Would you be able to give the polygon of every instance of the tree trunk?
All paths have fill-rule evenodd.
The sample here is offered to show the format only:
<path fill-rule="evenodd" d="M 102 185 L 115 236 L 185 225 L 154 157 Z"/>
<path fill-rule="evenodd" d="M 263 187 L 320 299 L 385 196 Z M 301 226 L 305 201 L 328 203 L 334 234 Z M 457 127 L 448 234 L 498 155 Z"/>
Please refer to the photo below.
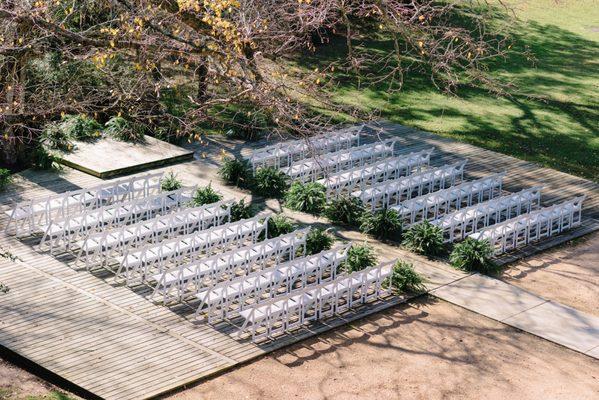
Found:
<path fill-rule="evenodd" d="M 197 88 L 196 99 L 199 103 L 205 100 L 207 96 L 207 90 L 208 84 L 207 80 L 208 74 L 208 68 L 205 63 L 201 63 L 196 70 Z"/>

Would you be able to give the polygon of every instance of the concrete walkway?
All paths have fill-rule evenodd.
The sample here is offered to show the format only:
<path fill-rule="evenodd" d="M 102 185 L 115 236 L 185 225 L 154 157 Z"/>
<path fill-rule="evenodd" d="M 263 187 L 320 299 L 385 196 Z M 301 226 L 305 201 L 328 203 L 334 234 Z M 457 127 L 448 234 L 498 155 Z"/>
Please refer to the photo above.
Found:
<path fill-rule="evenodd" d="M 599 360 L 599 318 L 546 299 L 504 282 L 478 274 L 474 274 L 431 291 L 432 295 L 480 314 L 595 358 Z"/>

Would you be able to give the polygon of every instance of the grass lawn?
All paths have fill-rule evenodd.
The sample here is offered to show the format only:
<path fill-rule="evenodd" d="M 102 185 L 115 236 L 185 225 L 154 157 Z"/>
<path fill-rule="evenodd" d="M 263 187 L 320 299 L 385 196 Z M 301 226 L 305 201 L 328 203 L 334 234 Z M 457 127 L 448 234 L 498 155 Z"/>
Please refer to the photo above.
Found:
<path fill-rule="evenodd" d="M 519 22 L 512 28 L 516 47 L 529 46 L 537 59 L 535 64 L 521 56 L 513 56 L 495 66 L 494 73 L 513 81 L 517 86 L 516 94 L 508 98 L 500 98 L 473 88 L 461 88 L 458 97 L 441 94 L 425 77 L 408 74 L 403 91 L 389 95 L 384 86 L 359 89 L 348 81 L 338 86 L 333 94 L 336 102 L 356 105 L 365 111 L 380 111 L 380 117 L 395 122 L 419 128 L 541 164 L 599 182 L 599 9 L 596 0 L 538 0 L 518 1 L 510 0 Z M 341 40 L 332 46 L 324 46 L 318 54 L 319 58 L 328 61 L 342 56 L 345 50 Z M 370 40 L 361 45 L 374 47 L 386 44 Z"/>

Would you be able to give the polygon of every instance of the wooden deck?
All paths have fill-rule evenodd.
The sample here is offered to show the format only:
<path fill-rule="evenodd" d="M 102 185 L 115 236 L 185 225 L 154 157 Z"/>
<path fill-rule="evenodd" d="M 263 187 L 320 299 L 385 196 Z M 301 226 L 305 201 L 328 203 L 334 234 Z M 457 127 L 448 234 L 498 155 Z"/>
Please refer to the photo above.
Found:
<path fill-rule="evenodd" d="M 193 152 L 152 137 L 146 136 L 142 143 L 137 143 L 120 141 L 110 138 L 103 138 L 97 141 L 85 142 L 75 142 L 75 150 L 69 153 L 64 152 L 60 155 L 61 163 L 70 167 L 104 179 L 120 175 L 128 174 L 145 169 L 167 165 L 193 158 Z"/>
<path fill-rule="evenodd" d="M 367 306 L 348 316 L 328 321 L 274 341 L 258 345 L 230 337 L 236 328 L 227 322 L 213 326 L 193 320 L 193 308 L 188 305 L 166 307 L 149 302 L 150 288 L 143 286 L 128 288 L 106 271 L 89 272 L 74 264 L 71 258 L 65 254 L 54 257 L 37 251 L 31 241 L 22 241 L 0 233 L 0 251 L 8 251 L 19 260 L 0 259 L 0 280 L 11 289 L 7 294 L 0 294 L 0 345 L 24 357 L 80 387 L 91 395 L 108 399 L 131 399 L 148 398 L 222 371 L 281 347 L 400 302 L 401 297 Z M 599 185 L 585 180 L 471 146 L 399 126 L 386 126 L 394 131 L 383 134 L 400 137 L 407 151 L 433 146 L 438 149 L 432 163 L 468 157 L 467 175 L 474 177 L 490 172 L 509 170 L 506 189 L 513 190 L 541 183 L 545 185 L 544 200 L 550 202 L 586 193 L 585 212 L 585 227 L 552 241 L 552 245 L 597 227 L 596 220 L 599 216 Z M 26 171 L 17 180 L 15 187 L 0 196 L 3 211 L 12 200 L 31 198 L 97 184 L 99 179 L 67 167 L 62 173 Z M 206 184 L 211 181 L 227 197 L 241 198 L 250 195 L 219 185 L 215 173 L 221 148 L 233 153 L 246 153 L 250 150 L 236 141 L 211 141 L 209 146 L 196 149 L 208 156 L 172 167 L 187 184 Z M 375 243 L 384 261 L 398 257 L 410 258 L 429 281 L 427 286 L 431 289 L 465 277 L 441 262 L 430 261 L 407 253 L 393 246 Z M 340 238 L 363 240 L 357 232 L 338 230 Z M 307 216 L 298 215 L 297 219 L 312 222 Z M 0 219 L 0 226 L 4 226 L 7 218 L 3 215 Z M 537 249 L 532 246 L 521 253 L 531 252 Z"/>

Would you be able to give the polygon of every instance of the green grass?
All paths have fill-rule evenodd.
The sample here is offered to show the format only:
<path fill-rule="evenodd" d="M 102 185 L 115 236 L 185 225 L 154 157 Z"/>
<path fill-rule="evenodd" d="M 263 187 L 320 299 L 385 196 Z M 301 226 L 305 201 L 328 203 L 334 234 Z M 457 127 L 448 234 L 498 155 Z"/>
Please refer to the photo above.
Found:
<path fill-rule="evenodd" d="M 69 400 L 73 399 L 69 396 L 63 393 L 56 391 L 52 391 L 47 394 L 48 395 L 38 396 L 29 396 L 25 397 L 25 400 Z"/>
<path fill-rule="evenodd" d="M 513 3 L 518 21 L 513 25 L 514 49 L 521 50 L 528 46 L 536 58 L 536 63 L 518 54 L 493 65 L 493 73 L 516 84 L 516 90 L 511 97 L 498 97 L 476 88 L 460 87 L 456 97 L 440 93 L 426 77 L 413 74 L 407 75 L 403 91 L 389 94 L 384 85 L 358 89 L 350 78 L 342 81 L 332 94 L 337 103 L 354 105 L 367 112 L 380 111 L 380 118 L 429 131 L 577 175 L 599 181 L 599 8 L 593 0 L 570 1 L 537 0 L 524 3 Z M 333 40 L 332 45 L 322 47 L 317 57 L 304 66 L 322 65 L 345 54 L 344 40 Z M 364 47 L 375 49 L 390 44 L 376 38 L 362 43 Z"/>

